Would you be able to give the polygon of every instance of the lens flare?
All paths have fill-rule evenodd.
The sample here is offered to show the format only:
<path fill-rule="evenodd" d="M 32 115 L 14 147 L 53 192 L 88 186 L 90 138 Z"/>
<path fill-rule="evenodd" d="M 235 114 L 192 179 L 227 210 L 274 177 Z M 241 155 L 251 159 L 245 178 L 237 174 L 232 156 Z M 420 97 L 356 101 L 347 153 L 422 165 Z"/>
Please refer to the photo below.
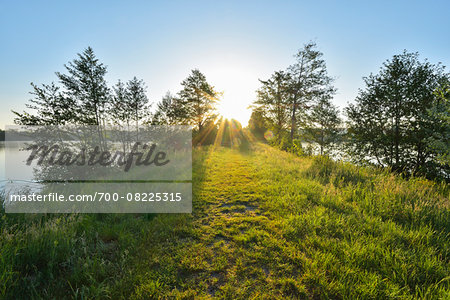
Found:
<path fill-rule="evenodd" d="M 274 135 L 272 131 L 270 130 L 269 130 L 264 133 L 264 137 L 265 139 L 270 141 L 271 140 L 273 139 Z"/>

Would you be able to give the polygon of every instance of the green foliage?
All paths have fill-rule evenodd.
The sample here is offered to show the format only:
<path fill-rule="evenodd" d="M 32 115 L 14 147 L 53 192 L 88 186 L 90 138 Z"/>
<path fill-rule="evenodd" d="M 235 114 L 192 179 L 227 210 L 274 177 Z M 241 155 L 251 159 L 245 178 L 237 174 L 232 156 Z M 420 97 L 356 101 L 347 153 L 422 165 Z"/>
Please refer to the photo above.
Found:
<path fill-rule="evenodd" d="M 47 85 L 38 86 L 32 83 L 33 90 L 31 94 L 35 97 L 26 104 L 28 111 L 21 113 L 13 111 L 16 116 L 15 123 L 25 125 L 52 125 L 79 124 L 100 125 L 110 122 L 117 124 L 143 123 L 148 121 L 150 105 L 146 93 L 145 83 L 135 77 L 125 84 L 120 81 L 111 89 L 107 85 L 105 77 L 107 73 L 107 67 L 97 59 L 92 48 L 88 47 L 83 53 L 78 54 L 78 58 L 64 66 L 68 74 L 56 73 L 60 83 L 60 87 L 54 83 Z"/>
<path fill-rule="evenodd" d="M 299 139 L 295 139 L 292 141 L 289 140 L 287 133 L 283 136 L 283 137 L 280 142 L 273 145 L 274 146 L 279 149 L 299 156 L 303 156 L 306 155 L 306 154 L 302 146 L 301 140 Z"/>
<path fill-rule="evenodd" d="M 301 156 L 305 155 L 305 153 L 303 149 L 302 144 L 300 139 L 295 139 L 292 141 L 292 145 L 289 152 L 293 153 L 299 156 Z"/>
<path fill-rule="evenodd" d="M 126 86 L 120 79 L 112 89 L 111 101 L 111 105 L 109 109 L 109 113 L 111 116 L 114 124 L 125 124 L 129 125 L 131 121 L 129 106 L 128 95 Z"/>
<path fill-rule="evenodd" d="M 157 105 L 156 110 L 153 116 L 150 112 L 151 105 L 147 96 L 145 83 L 135 77 L 124 84 L 120 79 L 112 89 L 108 88 L 105 78 L 107 67 L 97 59 L 92 48 L 88 47 L 82 54 L 78 54 L 78 58 L 65 65 L 68 74 L 56 73 L 62 86 L 54 84 L 38 86 L 32 84 L 34 98 L 26 105 L 28 111 L 21 113 L 13 112 L 16 116 L 15 123 L 29 125 L 46 125 L 83 124 L 96 125 L 113 124 L 125 127 L 130 130 L 130 126 L 135 126 L 138 133 L 140 124 L 165 124 L 169 125 L 186 124 L 195 126 L 193 135 L 207 139 L 207 144 L 212 142 L 217 131 L 216 118 L 217 120 L 216 106 L 220 94 L 207 81 L 205 76 L 195 68 L 191 73 L 181 84 L 183 88 L 175 98 L 168 92 Z M 98 138 L 102 140 L 101 129 Z"/>
<path fill-rule="evenodd" d="M 220 141 L 221 139 L 221 144 L 222 146 L 231 147 L 239 145 L 245 137 L 243 133 L 242 126 L 239 122 L 233 119 L 232 120 L 224 119 L 226 120 L 222 119 L 219 121 L 221 133 L 220 134 L 221 136 Z"/>
<path fill-rule="evenodd" d="M 330 99 L 323 97 L 315 104 L 307 116 L 306 125 L 303 131 L 306 141 L 319 146 L 319 154 L 322 155 L 327 154 L 339 143 L 340 133 L 340 126 L 342 122 L 339 116 L 339 110 L 331 103 Z"/>
<path fill-rule="evenodd" d="M 215 91 L 214 87 L 208 83 L 205 76 L 198 70 L 194 69 L 191 73 L 181 84 L 183 88 L 178 93 L 176 97 L 168 92 L 157 105 L 156 111 L 153 117 L 152 124 L 161 124 L 174 125 L 178 124 L 193 125 L 193 130 L 194 144 L 208 145 L 214 142 L 217 131 L 217 119 L 216 106 L 221 93 Z"/>
<path fill-rule="evenodd" d="M 280 150 L 287 151 L 292 148 L 292 144 L 289 140 L 287 133 L 284 133 L 282 137 L 281 137 L 279 141 L 275 140 L 273 141 L 272 145 L 273 145 L 280 149 Z"/>
<path fill-rule="evenodd" d="M 450 97 L 450 84 L 448 83 L 436 91 L 438 99 L 428 112 L 433 123 L 433 130 L 429 132 L 429 138 L 427 139 L 428 147 L 436 157 L 436 159 L 447 172 L 450 168 Z"/>
<path fill-rule="evenodd" d="M 262 87 L 257 92 L 257 99 L 254 103 L 255 107 L 262 113 L 262 117 L 267 121 L 269 129 L 273 131 L 275 142 L 281 142 L 284 133 L 288 127 L 289 113 L 288 100 L 289 96 L 288 91 L 288 87 L 289 75 L 284 71 L 275 72 L 267 81 L 260 80 Z"/>
<path fill-rule="evenodd" d="M 289 81 L 289 99 L 291 120 L 290 131 L 290 137 L 291 141 L 297 134 L 298 123 L 304 112 L 311 102 L 330 97 L 335 93 L 336 89 L 332 85 L 334 79 L 328 76 L 326 66 L 325 60 L 323 60 L 323 53 L 318 50 L 315 42 L 309 42 L 301 49 L 295 55 L 296 62 L 288 67 Z"/>
<path fill-rule="evenodd" d="M 125 84 L 119 80 L 112 90 L 111 100 L 108 106 L 108 114 L 114 124 L 128 127 L 132 124 L 137 127 L 140 124 L 147 123 L 149 119 L 150 115 L 149 111 L 150 107 L 148 98 L 146 94 L 146 87 L 144 82 L 135 77 Z"/>
<path fill-rule="evenodd" d="M 153 124 L 164 124 L 173 125 L 177 124 L 194 125 L 193 131 L 194 144 L 208 145 L 214 142 L 217 131 L 217 126 L 216 121 L 218 116 L 216 112 L 216 107 L 220 93 L 216 92 L 213 86 L 208 83 L 205 75 L 195 68 L 191 73 L 181 84 L 183 88 L 178 93 L 176 97 L 172 95 L 168 92 L 157 105 L 157 108 L 153 118 Z"/>
<path fill-rule="evenodd" d="M 146 86 L 143 80 L 140 80 L 135 77 L 127 82 L 127 107 L 131 119 L 137 126 L 148 121 L 150 107 L 148 98 L 146 94 Z"/>
<path fill-rule="evenodd" d="M 214 90 L 214 87 L 207 82 L 205 75 L 201 73 L 198 69 L 193 69 L 191 73 L 181 84 L 183 88 L 178 94 L 179 99 L 183 114 L 184 123 L 194 125 L 199 132 L 205 127 L 205 124 L 216 119 L 217 115 L 215 111 L 215 104 L 216 106 L 220 94 Z"/>
<path fill-rule="evenodd" d="M 97 59 L 92 48 L 88 47 L 82 54 L 78 54 L 78 58 L 68 63 L 65 67 L 68 74 L 56 73 L 64 89 L 64 98 L 69 98 L 74 105 L 66 108 L 69 110 L 75 110 L 74 114 L 75 118 L 72 122 L 94 125 L 100 125 L 106 117 L 107 108 L 109 97 L 109 89 L 107 86 L 105 76 L 107 72 L 106 66 Z"/>
<path fill-rule="evenodd" d="M 52 83 L 49 85 L 44 84 L 40 87 L 32 83 L 33 92 L 29 93 L 35 97 L 29 101 L 30 103 L 25 104 L 28 110 L 35 111 L 35 115 L 30 112 L 19 113 L 15 111 L 11 111 L 16 115 L 15 122 L 16 124 L 27 125 L 63 125 L 73 121 L 77 116 L 77 112 L 75 108 L 75 102 L 73 98 L 64 96 L 59 87 Z"/>
<path fill-rule="evenodd" d="M 427 140 L 431 132 L 436 131 L 436 119 L 427 112 L 438 100 L 435 94 L 435 90 L 440 87 L 443 82 L 447 82 L 449 74 L 445 73 L 442 65 L 433 65 L 426 61 L 420 62 L 417 53 L 405 53 L 397 55 L 385 63 L 378 74 L 365 77 L 366 89 L 360 91 L 355 104 L 351 104 L 346 110 L 349 119 L 348 126 L 349 139 L 347 144 L 349 152 L 356 161 L 370 161 L 378 165 L 390 167 L 394 170 L 408 174 L 433 176 L 440 167 L 436 162 L 435 157 L 427 145 Z M 440 171 L 441 175 L 448 176 L 448 169 Z"/>
<path fill-rule="evenodd" d="M 256 137 L 258 140 L 263 141 L 264 139 L 264 134 L 268 129 L 267 121 L 264 116 L 264 114 L 262 110 L 257 108 L 252 109 L 252 113 L 248 122 L 248 128 L 254 137 Z"/>
<path fill-rule="evenodd" d="M 267 128 L 272 130 L 275 136 L 276 142 L 281 142 L 283 138 L 283 132 L 290 130 L 289 140 L 292 141 L 298 134 L 298 127 L 305 123 L 304 116 L 311 103 L 323 98 L 328 98 L 335 93 L 335 89 L 332 85 L 333 79 L 327 75 L 326 64 L 322 58 L 323 54 L 317 50 L 315 42 L 310 42 L 297 52 L 295 56 L 296 62 L 289 66 L 286 71 L 277 71 L 266 81 L 260 80 L 262 86 L 257 92 L 257 99 L 254 103 L 254 111 L 262 115 L 261 116 L 255 115 L 255 116 L 266 120 Z"/>
<path fill-rule="evenodd" d="M 163 125 L 163 124 L 170 125 L 179 124 L 183 122 L 184 118 L 186 118 L 184 109 L 180 100 L 172 95 L 170 92 L 167 92 L 160 102 L 157 103 L 157 108 L 155 113 L 153 117 L 153 123 Z"/>

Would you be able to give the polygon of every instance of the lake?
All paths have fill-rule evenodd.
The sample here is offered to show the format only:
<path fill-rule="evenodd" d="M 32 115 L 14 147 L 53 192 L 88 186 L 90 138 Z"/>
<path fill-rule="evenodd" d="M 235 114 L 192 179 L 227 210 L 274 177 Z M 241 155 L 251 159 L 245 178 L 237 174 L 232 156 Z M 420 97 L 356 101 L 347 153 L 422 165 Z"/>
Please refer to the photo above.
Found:
<path fill-rule="evenodd" d="M 5 179 L 6 179 L 5 174 L 5 142 L 0 142 L 0 185 L 3 184 Z"/>
<path fill-rule="evenodd" d="M 0 144 L 0 190 L 3 190 L 5 185 L 7 181 L 11 180 L 18 184 L 23 181 L 24 185 L 27 181 L 33 181 L 33 174 L 31 169 L 23 164 L 13 164 L 15 167 L 12 169 L 6 170 L 6 156 L 9 161 L 24 161 L 28 154 L 24 151 L 19 150 L 24 146 L 24 142 L 7 142 L 1 141 Z"/>

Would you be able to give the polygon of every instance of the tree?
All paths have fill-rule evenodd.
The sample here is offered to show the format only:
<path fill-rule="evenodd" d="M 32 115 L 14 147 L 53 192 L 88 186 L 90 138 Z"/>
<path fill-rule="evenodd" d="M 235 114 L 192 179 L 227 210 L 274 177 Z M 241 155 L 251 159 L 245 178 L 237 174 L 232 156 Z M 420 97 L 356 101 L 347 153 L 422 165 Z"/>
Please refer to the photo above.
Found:
<path fill-rule="evenodd" d="M 248 122 L 248 128 L 253 135 L 257 138 L 261 140 L 264 138 L 264 134 L 267 130 L 267 122 L 264 116 L 264 112 L 260 108 L 256 107 L 254 107 L 252 111 L 252 113 Z"/>
<path fill-rule="evenodd" d="M 342 122 L 339 116 L 339 110 L 333 105 L 328 97 L 322 97 L 313 107 L 310 113 L 307 117 L 307 125 L 305 129 L 305 134 L 308 141 L 319 145 L 319 149 L 320 155 L 322 155 L 329 152 L 338 141 L 341 122 Z"/>
<path fill-rule="evenodd" d="M 125 84 L 120 80 L 116 84 L 112 89 L 111 99 L 111 103 L 109 109 L 109 116 L 113 124 L 119 128 L 119 130 L 115 130 L 114 132 L 118 137 L 122 144 L 124 154 L 130 146 L 130 136 L 129 131 L 131 119 L 130 109 L 129 108 L 127 88 Z"/>
<path fill-rule="evenodd" d="M 215 106 L 218 101 L 219 93 L 215 91 L 213 86 L 208 83 L 205 76 L 198 69 L 194 69 L 191 73 L 181 84 L 183 88 L 178 94 L 186 124 L 195 125 L 199 133 L 207 123 L 217 118 L 216 110 Z"/>
<path fill-rule="evenodd" d="M 12 111 L 16 115 L 15 122 L 22 125 L 55 125 L 74 124 L 95 125 L 101 147 L 105 146 L 104 131 L 106 123 L 111 121 L 116 125 L 127 125 L 128 131 L 130 122 L 135 122 L 136 126 L 144 121 L 149 114 L 149 105 L 144 82 L 135 77 L 125 85 L 120 81 L 110 90 L 107 85 L 105 78 L 107 68 L 96 57 L 92 48 L 88 47 L 82 54 L 78 54 L 78 58 L 65 65 L 68 74 L 56 73 L 61 85 L 54 84 L 38 86 L 32 83 L 33 90 L 31 94 L 35 97 L 25 106 L 30 110 L 22 113 Z"/>
<path fill-rule="evenodd" d="M 114 124 L 119 125 L 129 125 L 130 121 L 130 114 L 128 108 L 128 100 L 127 89 L 124 83 L 119 80 L 116 85 L 112 88 L 111 103 L 109 111 L 109 114 Z"/>
<path fill-rule="evenodd" d="M 336 90 L 332 85 L 333 79 L 327 75 L 327 71 L 325 62 L 322 58 L 323 54 L 315 48 L 317 47 L 316 42 L 309 42 L 301 49 L 297 53 L 294 57 L 296 58 L 296 62 L 288 67 L 287 73 L 290 75 L 287 78 L 289 82 L 289 95 L 288 100 L 290 111 L 290 118 L 291 122 L 290 127 L 290 140 L 292 141 L 297 131 L 297 116 L 302 113 L 302 109 L 306 108 L 312 100 L 324 97 L 331 96 Z"/>
<path fill-rule="evenodd" d="M 157 103 L 157 107 L 153 117 L 153 124 L 162 124 L 173 125 L 182 123 L 187 117 L 186 112 L 180 100 L 172 95 L 170 92 L 167 92 L 160 102 Z"/>
<path fill-rule="evenodd" d="M 330 97 L 336 90 L 332 85 L 333 79 L 327 75 L 326 64 L 322 58 L 323 54 L 317 50 L 315 42 L 309 42 L 295 54 L 296 62 L 288 67 L 286 71 L 281 71 L 275 72 L 269 80 L 265 81 L 260 80 L 263 86 L 257 91 L 257 100 L 253 103 L 262 110 L 274 129 L 277 143 L 284 139 L 288 142 L 292 143 L 298 131 L 298 126 L 305 122 L 302 119 L 312 103 L 323 97 Z M 283 134 L 288 130 L 290 131 L 289 138 Z"/>
<path fill-rule="evenodd" d="M 135 77 L 125 84 L 120 81 L 110 90 L 107 85 L 105 78 L 107 67 L 97 59 L 92 48 L 88 47 L 82 54 L 78 54 L 78 58 L 64 65 L 68 74 L 56 73 L 61 83 L 60 87 L 54 83 L 40 86 L 31 83 L 33 90 L 30 94 L 34 96 L 26 106 L 31 111 L 20 113 L 13 111 L 16 116 L 15 123 L 26 125 L 61 125 L 69 123 L 75 124 L 77 123 L 89 125 L 104 125 L 106 121 L 111 120 L 116 124 L 123 122 L 129 124 L 132 120 L 136 123 L 143 122 L 149 115 L 149 103 L 144 82 Z"/>
<path fill-rule="evenodd" d="M 19 113 L 15 111 L 11 111 L 16 115 L 15 123 L 21 125 L 63 125 L 74 120 L 76 116 L 75 103 L 73 99 L 64 95 L 60 90 L 60 88 L 53 83 L 49 85 L 44 84 L 40 87 L 32 83 L 31 84 L 33 91 L 29 93 L 35 97 L 25 106 L 34 112 L 34 114 L 27 112 Z"/>
<path fill-rule="evenodd" d="M 146 87 L 143 80 L 138 80 L 135 76 L 132 80 L 128 81 L 127 86 L 126 96 L 127 102 L 127 108 L 129 111 L 130 119 L 135 122 L 136 134 L 136 138 L 139 142 L 139 125 L 143 123 L 145 119 L 149 117 L 150 112 L 149 111 L 150 107 L 148 98 L 146 94 Z"/>
<path fill-rule="evenodd" d="M 346 108 L 349 136 L 348 150 L 357 161 L 370 161 L 382 166 L 390 167 L 395 171 L 411 174 L 430 174 L 429 171 L 435 168 L 435 159 L 427 144 L 427 139 L 434 128 L 434 121 L 430 119 L 429 110 L 438 99 L 435 92 L 448 77 L 441 65 L 432 65 L 428 61 L 420 62 L 417 53 L 409 53 L 405 51 L 384 63 L 378 74 L 364 78 L 366 89 L 360 91 L 355 103 Z"/>
<path fill-rule="evenodd" d="M 109 95 L 109 90 L 106 83 L 105 76 L 107 72 L 106 66 L 99 62 L 94 53 L 93 48 L 89 47 L 81 54 L 78 54 L 78 59 L 75 59 L 67 65 L 64 66 L 69 74 L 64 74 L 57 72 L 56 74 L 64 88 L 66 97 L 70 98 L 72 102 L 76 104 L 77 110 L 76 117 L 76 121 L 84 124 L 95 125 L 101 125 L 106 117 L 107 106 Z"/>
<path fill-rule="evenodd" d="M 257 99 L 254 104 L 262 113 L 264 118 L 268 121 L 270 129 L 272 129 L 274 133 L 275 141 L 280 142 L 284 133 L 288 127 L 289 113 L 289 83 L 290 79 L 289 74 L 283 71 L 277 71 L 267 81 L 260 80 L 262 87 L 257 92 Z"/>
<path fill-rule="evenodd" d="M 431 120 L 434 123 L 433 130 L 429 132 L 429 137 L 427 140 L 429 149 L 433 152 L 436 157 L 436 160 L 440 163 L 441 167 L 446 169 L 447 174 L 449 173 L 450 163 L 450 84 L 446 83 L 436 91 L 437 100 L 428 112 Z"/>

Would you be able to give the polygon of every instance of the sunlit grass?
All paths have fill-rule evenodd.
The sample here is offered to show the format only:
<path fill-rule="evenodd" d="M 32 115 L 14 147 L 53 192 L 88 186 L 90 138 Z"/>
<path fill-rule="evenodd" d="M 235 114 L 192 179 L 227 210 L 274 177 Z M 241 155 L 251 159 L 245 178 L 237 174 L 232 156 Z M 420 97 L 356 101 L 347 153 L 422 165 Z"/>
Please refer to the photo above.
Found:
<path fill-rule="evenodd" d="M 450 297 L 450 219 L 448 186 L 421 179 L 406 180 L 385 172 L 332 161 L 323 157 L 312 158 L 295 156 L 261 144 L 253 144 L 251 149 L 244 151 L 237 146 L 226 148 L 218 146 L 195 149 L 193 159 L 193 214 L 41 216 L 1 214 L 0 260 L 1 294 L 7 298 L 122 298 L 147 299 L 163 297 L 210 298 L 320 298 L 345 299 L 412 298 L 445 299 Z"/>

